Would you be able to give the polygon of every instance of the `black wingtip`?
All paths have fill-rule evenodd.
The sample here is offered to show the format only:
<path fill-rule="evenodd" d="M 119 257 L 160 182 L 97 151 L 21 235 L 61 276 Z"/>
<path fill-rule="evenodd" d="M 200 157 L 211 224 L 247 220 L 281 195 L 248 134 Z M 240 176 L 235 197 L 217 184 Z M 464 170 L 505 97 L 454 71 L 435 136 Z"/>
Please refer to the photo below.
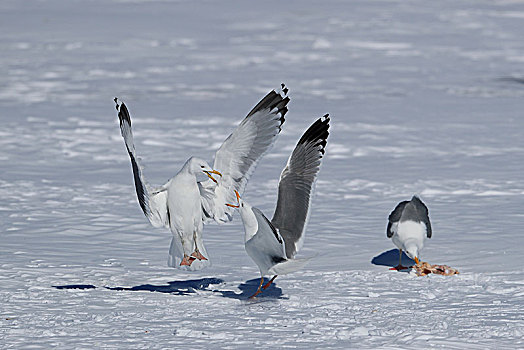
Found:
<path fill-rule="evenodd" d="M 324 116 L 318 119 L 308 128 L 299 141 L 298 144 L 305 143 L 313 143 L 317 144 L 321 146 L 320 152 L 323 154 L 325 153 L 325 148 L 327 144 L 327 139 L 329 135 L 330 119 L 329 114 L 325 114 Z"/>
<path fill-rule="evenodd" d="M 286 94 L 287 96 L 287 94 L 289 90 L 284 83 L 281 83 L 281 89 L 285 96 Z"/>
<path fill-rule="evenodd" d="M 280 127 L 285 121 L 284 117 L 288 110 L 287 105 L 291 99 L 287 95 L 289 89 L 282 82 L 280 90 L 273 90 L 268 93 L 250 112 L 247 116 L 248 117 L 261 110 L 268 109 L 270 110 L 277 109 L 276 114 L 280 114 Z"/>
<path fill-rule="evenodd" d="M 116 104 L 116 108 L 118 112 L 119 121 L 121 126 L 124 121 L 127 122 L 131 127 L 131 120 L 128 109 L 127 109 L 126 105 L 122 102 L 121 101 L 120 105 Z M 116 99 L 115 97 L 115 102 L 117 102 Z"/>

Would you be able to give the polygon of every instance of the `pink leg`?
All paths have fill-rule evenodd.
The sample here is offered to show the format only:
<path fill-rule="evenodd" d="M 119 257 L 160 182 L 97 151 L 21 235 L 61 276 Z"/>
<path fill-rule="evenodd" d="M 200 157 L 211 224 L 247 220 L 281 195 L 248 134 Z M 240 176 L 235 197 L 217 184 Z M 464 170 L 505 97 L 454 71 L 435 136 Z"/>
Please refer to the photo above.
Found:
<path fill-rule="evenodd" d="M 268 283 L 263 286 L 263 288 L 264 290 L 268 288 L 273 282 L 276 279 L 277 275 L 275 275 Z"/>
<path fill-rule="evenodd" d="M 253 299 L 259 294 L 262 292 L 261 289 L 262 285 L 264 281 L 264 279 L 262 275 L 260 282 L 260 283 L 257 290 L 253 295 L 249 297 L 249 299 Z"/>

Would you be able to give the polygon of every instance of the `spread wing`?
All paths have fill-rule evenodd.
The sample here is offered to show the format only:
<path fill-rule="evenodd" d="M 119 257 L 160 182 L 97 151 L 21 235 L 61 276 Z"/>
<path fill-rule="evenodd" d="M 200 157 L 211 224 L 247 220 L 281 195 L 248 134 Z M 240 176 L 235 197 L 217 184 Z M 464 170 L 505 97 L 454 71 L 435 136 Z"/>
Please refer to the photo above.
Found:
<path fill-rule="evenodd" d="M 279 184 L 277 205 L 272 221 L 273 225 L 278 229 L 285 242 L 287 258 L 292 258 L 303 243 L 305 230 L 309 216 L 312 189 L 321 165 L 321 160 L 325 152 L 327 141 L 330 118 L 327 114 L 311 125 L 298 142 L 281 174 Z"/>
<path fill-rule="evenodd" d="M 115 98 L 116 107 L 120 123 L 121 134 L 124 140 L 131 162 L 137 196 L 140 206 L 145 215 L 154 227 L 168 226 L 169 222 L 167 206 L 167 192 L 165 187 L 161 187 L 157 189 L 151 189 L 146 183 L 142 173 L 142 169 L 137 158 L 134 144 L 129 111 L 124 103 L 118 104 L 118 100 Z"/>
<path fill-rule="evenodd" d="M 214 192 L 214 196 L 207 195 L 206 199 L 203 199 L 204 217 L 208 219 L 212 218 L 220 224 L 231 220 L 234 209 L 224 205 L 236 201 L 234 190 L 242 194 L 248 181 L 258 162 L 268 151 L 273 145 L 281 130 L 281 127 L 285 120 L 284 116 L 287 112 L 287 105 L 289 101 L 288 90 L 283 83 L 280 89 L 269 92 L 251 111 L 228 138 L 224 142 L 215 154 L 215 159 L 213 168 L 221 172 L 223 176 L 220 179 L 218 185 L 209 180 L 200 184 L 202 193 Z"/>

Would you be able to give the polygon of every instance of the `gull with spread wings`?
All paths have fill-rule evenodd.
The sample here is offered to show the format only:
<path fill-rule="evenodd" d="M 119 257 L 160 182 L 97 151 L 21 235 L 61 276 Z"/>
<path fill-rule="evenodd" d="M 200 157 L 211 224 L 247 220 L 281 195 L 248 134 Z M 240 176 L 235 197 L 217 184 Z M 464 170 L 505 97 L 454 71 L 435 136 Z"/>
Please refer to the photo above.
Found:
<path fill-rule="evenodd" d="M 243 222 L 245 233 L 245 248 L 248 254 L 258 266 L 261 274 L 260 284 L 255 294 L 249 298 L 254 298 L 270 285 L 278 275 L 285 274 L 296 271 L 307 263 L 307 258 L 298 259 L 294 256 L 302 246 L 304 241 L 306 226 L 309 218 L 313 187 L 317 177 L 327 142 L 330 118 L 327 114 L 311 125 L 298 142 L 281 174 L 278 189 L 278 197 L 276 209 L 271 221 L 257 208 L 250 205 L 236 192 L 238 205 L 226 203 L 228 207 L 238 208 Z M 274 276 L 263 288 L 264 276 L 269 274 Z"/>
<path fill-rule="evenodd" d="M 282 84 L 280 89 L 269 92 L 250 112 L 216 152 L 213 168 L 204 160 L 194 157 L 189 158 L 178 173 L 163 185 L 157 188 L 153 188 L 146 184 L 135 150 L 129 112 L 125 104 L 115 99 L 122 134 L 131 162 L 138 201 L 143 212 L 153 226 L 169 228 L 173 234 L 169 254 L 168 265 L 174 267 L 187 270 L 199 270 L 211 264 L 202 239 L 203 223 L 210 221 L 221 223 L 231 221 L 233 209 L 224 205 L 236 199 L 233 190 L 242 193 L 259 160 L 274 144 L 284 122 L 289 100 L 287 87 Z M 203 173 L 208 176 L 208 180 L 199 182 L 196 175 Z"/>

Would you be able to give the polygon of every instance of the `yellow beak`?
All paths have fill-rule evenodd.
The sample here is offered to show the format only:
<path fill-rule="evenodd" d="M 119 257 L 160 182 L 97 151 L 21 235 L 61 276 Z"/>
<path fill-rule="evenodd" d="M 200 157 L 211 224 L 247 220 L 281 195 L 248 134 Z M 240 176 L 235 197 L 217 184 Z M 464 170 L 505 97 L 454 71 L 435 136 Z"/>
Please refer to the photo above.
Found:
<path fill-rule="evenodd" d="M 226 206 L 228 206 L 234 208 L 239 208 L 239 205 L 235 205 L 227 203 L 226 202 Z M 235 192 L 237 199 L 238 203 L 239 202 L 240 196 L 238 192 L 238 191 L 235 190 L 234 192 Z"/>
<path fill-rule="evenodd" d="M 215 179 L 211 174 L 216 174 L 222 177 L 222 174 L 216 170 L 212 169 L 214 170 L 209 171 L 205 170 L 203 171 L 210 179 L 216 183 L 218 183 Z"/>

